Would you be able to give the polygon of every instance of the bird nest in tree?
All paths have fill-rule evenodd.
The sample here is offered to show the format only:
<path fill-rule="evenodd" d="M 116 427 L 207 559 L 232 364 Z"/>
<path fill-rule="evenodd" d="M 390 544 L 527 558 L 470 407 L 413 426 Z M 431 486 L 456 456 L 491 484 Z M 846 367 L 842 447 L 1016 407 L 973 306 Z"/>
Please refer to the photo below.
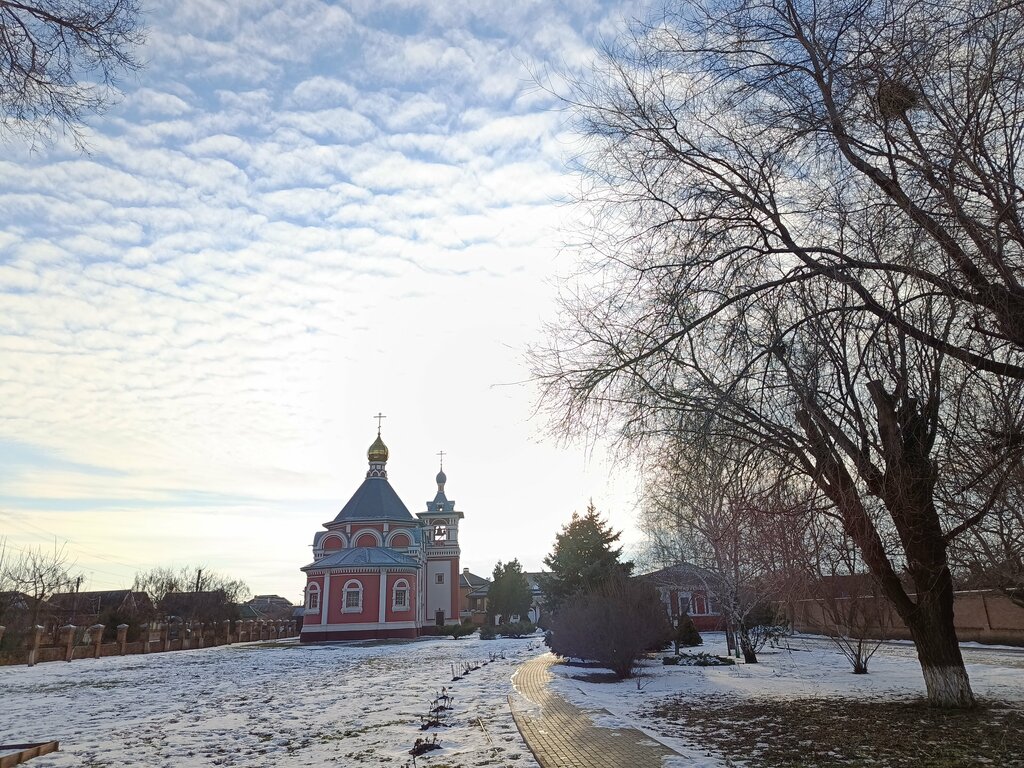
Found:
<path fill-rule="evenodd" d="M 910 110 L 920 106 L 920 96 L 918 92 L 904 82 L 893 79 L 884 79 L 879 82 L 876 96 L 880 114 L 887 119 L 897 118 L 903 116 Z"/>

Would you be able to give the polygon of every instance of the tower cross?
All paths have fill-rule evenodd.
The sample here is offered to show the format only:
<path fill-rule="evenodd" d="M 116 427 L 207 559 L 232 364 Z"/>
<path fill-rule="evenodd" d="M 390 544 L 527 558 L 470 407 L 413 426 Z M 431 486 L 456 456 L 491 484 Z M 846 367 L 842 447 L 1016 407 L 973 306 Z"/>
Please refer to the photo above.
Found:
<path fill-rule="evenodd" d="M 373 417 L 378 421 L 378 437 L 380 434 L 382 421 L 386 416 L 379 412 L 377 416 Z"/>
<path fill-rule="evenodd" d="M 440 467 L 442 471 L 443 469 L 443 457 L 446 453 L 442 450 L 437 453 L 440 458 Z"/>

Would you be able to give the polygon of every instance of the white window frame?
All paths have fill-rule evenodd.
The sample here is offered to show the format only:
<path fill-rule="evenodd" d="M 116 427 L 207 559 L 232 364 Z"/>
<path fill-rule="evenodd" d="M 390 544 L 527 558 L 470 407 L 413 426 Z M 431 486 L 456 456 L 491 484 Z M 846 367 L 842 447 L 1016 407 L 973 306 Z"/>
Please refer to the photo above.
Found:
<path fill-rule="evenodd" d="M 320 605 L 320 589 L 319 584 L 315 582 L 311 582 L 307 587 L 306 602 L 306 612 L 319 613 Z"/>
<path fill-rule="evenodd" d="M 677 601 L 678 615 L 686 614 L 693 615 L 693 592 L 680 590 L 677 594 Z"/>
<path fill-rule="evenodd" d="M 401 579 L 395 582 L 392 591 L 392 611 L 407 611 L 411 609 L 410 591 L 410 585 L 406 579 Z M 398 596 L 400 592 L 404 594 L 404 604 L 398 603 Z"/>
<path fill-rule="evenodd" d="M 345 583 L 342 592 L 342 613 L 361 613 L 363 609 L 363 585 L 359 580 L 351 579 Z M 357 597 L 357 606 L 349 606 L 349 595 L 354 593 Z"/>

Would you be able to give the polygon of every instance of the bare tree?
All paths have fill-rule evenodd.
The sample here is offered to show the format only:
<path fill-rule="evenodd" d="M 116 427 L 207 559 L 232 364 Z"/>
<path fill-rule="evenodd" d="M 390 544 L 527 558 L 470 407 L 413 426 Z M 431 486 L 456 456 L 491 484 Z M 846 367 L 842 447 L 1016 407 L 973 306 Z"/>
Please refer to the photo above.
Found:
<path fill-rule="evenodd" d="M 826 515 L 815 515 L 805 530 L 806 559 L 807 566 L 804 595 L 820 615 L 820 631 L 830 638 L 852 665 L 854 674 L 867 674 L 869 662 L 892 627 L 889 604 L 861 560 L 857 547 L 839 526 Z"/>
<path fill-rule="evenodd" d="M 210 605 L 205 608 L 214 613 L 245 600 L 250 594 L 249 588 L 243 581 L 226 576 L 204 566 L 183 566 L 177 569 L 165 566 L 160 566 L 136 573 L 132 589 L 146 592 L 156 607 L 160 608 L 167 600 L 169 595 L 182 594 L 208 593 Z"/>
<path fill-rule="evenodd" d="M 583 205 L 594 213 L 584 280 L 566 299 L 549 348 L 536 351 L 536 369 L 565 431 L 613 429 L 627 443 L 649 439 L 712 415 L 752 448 L 777 458 L 817 487 L 915 640 L 931 703 L 962 708 L 975 703 L 954 632 L 948 547 L 986 521 L 1021 459 L 1022 412 L 1021 262 L 1016 211 L 1021 195 L 1014 181 L 1024 113 L 1005 107 L 1021 94 L 1024 15 L 999 3 L 829 3 L 726 0 L 672 11 L 608 51 L 592 82 L 580 82 L 569 98 L 589 147 L 581 159 L 586 181 Z M 982 475 L 992 479 L 974 514 L 964 514 L 957 501 L 977 491 Z M 990 450 L 966 462 L 970 447 L 988 440 Z"/>
<path fill-rule="evenodd" d="M 678 435 L 670 435 L 661 441 L 661 450 L 652 452 L 656 459 L 647 469 L 641 521 L 651 558 L 661 567 L 686 562 L 697 566 L 706 590 L 725 617 L 730 640 L 735 637 L 747 663 L 757 663 L 757 653 L 769 641 L 777 638 L 784 622 L 777 605 L 789 598 L 797 582 L 792 576 L 801 570 L 788 560 L 793 548 L 788 539 L 799 536 L 799 515 L 789 514 L 776 503 L 780 467 L 734 438 L 719 435 L 713 440 L 688 428 Z"/>
<path fill-rule="evenodd" d="M 31 547 L 23 551 L 19 557 L 10 559 L 5 571 L 7 583 L 15 590 L 25 595 L 28 603 L 29 617 L 29 627 L 39 624 L 46 602 L 51 596 L 69 589 L 76 583 L 80 583 L 81 577 L 72 575 L 73 563 L 69 561 L 65 546 L 55 543 L 52 551 L 45 551 L 40 547 Z"/>
<path fill-rule="evenodd" d="M 1024 470 L 1019 469 L 1006 484 L 1005 495 L 997 500 L 990 510 L 984 510 L 985 500 L 992 492 L 972 493 L 964 506 L 965 513 L 977 514 L 982 511 L 986 512 L 977 525 L 969 530 L 968 536 L 954 541 L 951 551 L 951 559 L 956 569 L 959 587 L 971 589 L 995 588 L 1000 590 L 1019 606 L 1024 607 Z M 981 483 L 982 487 L 989 485 L 989 481 Z"/>
<path fill-rule="evenodd" d="M 81 127 L 86 114 L 101 111 L 115 98 L 114 86 L 119 75 L 138 68 L 133 50 L 143 41 L 138 0 L 42 0 L 19 2 L 0 0 L 0 134 L 14 134 L 50 142 L 58 132 L 68 132 L 78 146 L 82 144 Z"/>

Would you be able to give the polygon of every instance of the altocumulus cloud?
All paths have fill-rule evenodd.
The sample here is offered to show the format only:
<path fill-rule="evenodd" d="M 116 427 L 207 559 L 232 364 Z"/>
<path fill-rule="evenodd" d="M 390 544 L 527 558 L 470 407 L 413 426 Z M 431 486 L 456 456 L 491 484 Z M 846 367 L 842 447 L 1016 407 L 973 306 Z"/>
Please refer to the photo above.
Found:
<path fill-rule="evenodd" d="M 88 156 L 59 145 L 36 154 L 13 144 L 0 165 L 5 184 L 0 196 L 0 350 L 6 371 L 0 382 L 0 439 L 32 460 L 10 462 L 2 492 L 0 530 L 24 544 L 43 529 L 80 543 L 79 561 L 123 545 L 122 561 L 145 567 L 170 550 L 212 563 L 225 562 L 220 544 L 174 523 L 204 519 L 195 508 L 212 510 L 252 557 L 233 562 L 265 564 L 240 574 L 258 589 L 284 589 L 305 557 L 309 527 L 283 524 L 283 510 L 312 509 L 314 523 L 348 486 L 351 475 L 338 476 L 341 464 L 358 472 L 370 409 L 393 406 L 406 413 L 387 425 L 425 477 L 440 438 L 465 446 L 500 445 L 524 438 L 491 418 L 451 419 L 452 412 L 500 413 L 516 423 L 527 416 L 531 394 L 495 390 L 493 385 L 523 378 L 516 357 L 542 317 L 571 179 L 566 179 L 562 118 L 554 102 L 531 83 L 530 68 L 580 66 L 613 23 L 636 12 L 633 3 L 355 2 L 186 0 L 153 8 L 143 70 L 125 87 L 122 104 L 93 121 Z M 494 462 L 464 451 L 462 493 L 481 497 L 500 480 Z M 528 503 L 506 492 L 492 511 L 495 521 Z M 261 519 L 258 535 L 223 522 Z M 147 542 L 140 525 L 159 531 L 160 543 Z M 506 539 L 527 541 L 510 525 Z M 532 460 L 517 450 L 506 461 Z"/>

